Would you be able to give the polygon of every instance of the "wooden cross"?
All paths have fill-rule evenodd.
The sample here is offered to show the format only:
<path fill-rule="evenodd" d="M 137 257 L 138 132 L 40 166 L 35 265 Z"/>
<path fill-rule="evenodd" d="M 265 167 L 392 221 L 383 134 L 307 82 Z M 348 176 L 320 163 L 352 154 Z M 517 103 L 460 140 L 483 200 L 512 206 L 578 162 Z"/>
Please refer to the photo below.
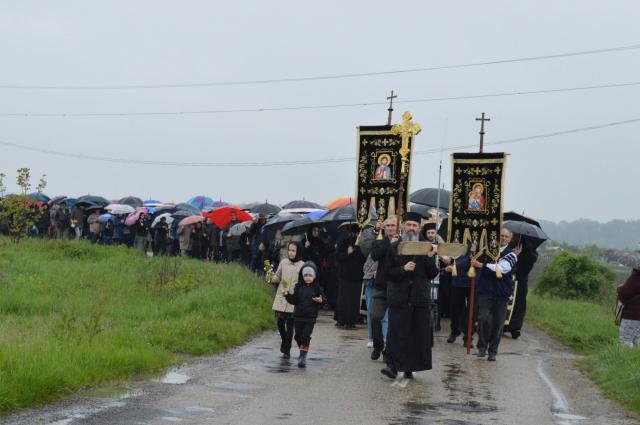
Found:
<path fill-rule="evenodd" d="M 412 137 L 420 133 L 422 129 L 420 125 L 412 121 L 412 115 L 409 111 L 405 111 L 402 116 L 403 121 L 401 124 L 397 124 L 392 127 L 391 133 L 395 135 L 400 135 L 402 138 L 402 145 L 399 151 L 402 158 L 402 167 L 401 172 L 402 174 L 406 173 L 406 162 L 408 162 L 409 146 L 409 142 Z"/>
<path fill-rule="evenodd" d="M 483 153 L 483 141 L 485 132 L 484 129 L 484 122 L 486 121 L 490 121 L 490 118 L 485 118 L 485 113 L 483 112 L 482 111 L 481 118 L 477 118 L 474 120 L 479 121 L 481 121 L 481 128 L 479 133 L 480 135 L 480 153 Z"/>
<path fill-rule="evenodd" d="M 387 125 L 391 125 L 392 120 L 393 104 L 393 99 L 398 97 L 396 96 L 398 95 L 394 95 L 394 91 L 392 89 L 390 96 L 385 99 L 390 100 L 390 102 L 388 110 L 388 120 Z"/>

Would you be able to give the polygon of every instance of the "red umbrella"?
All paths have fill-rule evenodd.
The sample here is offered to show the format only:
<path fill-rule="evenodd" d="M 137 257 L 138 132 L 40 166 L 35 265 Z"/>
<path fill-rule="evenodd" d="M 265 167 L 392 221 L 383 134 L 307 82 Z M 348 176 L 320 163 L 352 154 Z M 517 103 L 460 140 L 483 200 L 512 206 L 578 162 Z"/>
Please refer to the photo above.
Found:
<path fill-rule="evenodd" d="M 189 216 L 183 219 L 179 222 L 179 226 L 185 226 L 194 224 L 205 220 L 205 217 L 201 216 L 193 215 L 194 216 Z"/>
<path fill-rule="evenodd" d="M 203 213 L 204 217 L 207 217 L 219 227 L 224 229 L 231 221 L 231 215 L 235 213 L 237 221 L 241 222 L 252 221 L 253 217 L 248 213 L 235 206 L 224 206 L 222 207 L 207 213 Z"/>

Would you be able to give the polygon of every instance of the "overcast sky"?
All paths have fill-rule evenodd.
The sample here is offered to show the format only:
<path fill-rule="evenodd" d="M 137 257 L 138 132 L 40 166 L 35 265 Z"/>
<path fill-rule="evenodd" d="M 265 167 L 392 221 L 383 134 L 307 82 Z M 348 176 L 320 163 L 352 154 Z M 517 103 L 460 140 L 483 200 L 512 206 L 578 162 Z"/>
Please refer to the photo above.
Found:
<path fill-rule="evenodd" d="M 0 85 L 98 86 L 172 84 L 268 79 L 382 71 L 480 62 L 640 44 L 640 4 L 636 1 L 458 1 L 454 2 L 328 1 L 316 2 L 284 1 L 64 1 L 48 2 L 20 0 L 0 4 Z M 169 111 L 258 108 L 384 101 L 393 88 L 402 100 L 640 82 L 640 49 L 619 52 L 497 65 L 369 77 L 255 85 L 131 90 L 0 90 L 0 113 L 61 113 Z M 355 157 L 356 126 L 386 123 L 386 105 L 330 109 L 162 116 L 95 117 L 0 117 L 0 141 L 75 154 L 157 161 L 196 162 L 250 162 Z M 354 193 L 356 164 L 351 162 L 310 165 L 255 167 L 182 167 L 102 162 L 50 155 L 0 145 L 0 171 L 9 175 L 9 191 L 15 191 L 15 169 L 29 166 L 36 182 L 39 174 L 47 174 L 49 195 L 99 194 L 111 199 L 130 195 L 178 202 L 198 193 L 238 203 L 260 200 L 282 203 L 303 197 L 321 203 Z M 640 203 L 637 189 L 640 123 L 496 146 L 486 151 L 508 151 L 505 208 L 550 220 L 588 218 L 605 221 L 615 218 L 637 219 Z M 394 122 L 408 108 L 423 128 L 414 145 L 418 151 L 478 143 L 478 123 L 473 119 L 485 111 L 492 120 L 487 125 L 486 143 L 638 118 L 640 86 L 597 90 L 419 103 L 397 104 Z M 411 189 L 437 186 L 439 160 L 443 162 L 443 183 L 450 188 L 450 152 L 415 155 L 412 164 Z"/>

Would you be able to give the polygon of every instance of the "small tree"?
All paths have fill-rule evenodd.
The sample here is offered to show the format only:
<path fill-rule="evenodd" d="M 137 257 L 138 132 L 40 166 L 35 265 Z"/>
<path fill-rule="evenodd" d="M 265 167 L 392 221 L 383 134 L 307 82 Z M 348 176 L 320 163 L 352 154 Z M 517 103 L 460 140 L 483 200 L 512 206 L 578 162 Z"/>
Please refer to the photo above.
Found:
<path fill-rule="evenodd" d="M 46 179 L 45 181 L 46 174 L 43 174 L 40 179 L 38 184 L 36 187 L 37 193 L 42 193 L 45 188 L 46 188 L 47 184 Z"/>
<path fill-rule="evenodd" d="M 4 197 L 6 190 L 6 186 L 4 183 L 4 178 L 7 176 L 3 173 L 0 173 L 0 198 Z"/>
<path fill-rule="evenodd" d="M 21 240 L 42 216 L 43 210 L 34 199 L 29 198 L 26 194 L 31 188 L 29 168 L 22 168 L 17 171 L 18 173 L 16 180 L 17 185 L 21 188 L 22 194 L 18 195 L 10 195 L 0 200 L 0 221 L 6 224 L 10 235 L 16 243 Z M 47 185 L 43 175 L 38 186 L 43 188 Z"/>

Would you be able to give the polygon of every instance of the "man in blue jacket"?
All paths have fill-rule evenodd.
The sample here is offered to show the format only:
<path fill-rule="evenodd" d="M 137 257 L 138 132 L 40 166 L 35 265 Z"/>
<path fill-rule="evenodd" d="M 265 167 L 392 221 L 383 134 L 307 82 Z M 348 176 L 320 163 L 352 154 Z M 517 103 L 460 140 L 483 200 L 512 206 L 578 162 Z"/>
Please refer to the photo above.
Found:
<path fill-rule="evenodd" d="M 488 361 L 495 361 L 499 344 L 503 331 L 507 308 L 507 304 L 513 289 L 513 273 L 517 260 L 517 252 L 511 249 L 512 232 L 503 227 L 500 232 L 500 256 L 496 262 L 484 255 L 481 261 L 472 259 L 472 266 L 478 269 L 477 276 L 478 312 L 478 330 L 479 338 L 477 357 L 486 357 L 488 348 Z"/>

